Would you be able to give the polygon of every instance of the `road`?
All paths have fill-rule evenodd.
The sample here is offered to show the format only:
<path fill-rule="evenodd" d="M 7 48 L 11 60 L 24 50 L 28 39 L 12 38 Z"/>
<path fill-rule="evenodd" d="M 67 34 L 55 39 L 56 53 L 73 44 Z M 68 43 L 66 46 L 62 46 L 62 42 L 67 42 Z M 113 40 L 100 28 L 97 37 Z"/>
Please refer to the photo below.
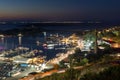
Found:
<path fill-rule="evenodd" d="M 36 72 L 36 69 L 34 68 L 30 68 L 32 67 L 28 68 L 24 71 L 19 73 L 20 74 L 16 74 L 16 75 L 12 77 L 9 77 L 5 80 L 17 80 L 25 76 L 29 76 L 27 75 L 32 72 Z"/>

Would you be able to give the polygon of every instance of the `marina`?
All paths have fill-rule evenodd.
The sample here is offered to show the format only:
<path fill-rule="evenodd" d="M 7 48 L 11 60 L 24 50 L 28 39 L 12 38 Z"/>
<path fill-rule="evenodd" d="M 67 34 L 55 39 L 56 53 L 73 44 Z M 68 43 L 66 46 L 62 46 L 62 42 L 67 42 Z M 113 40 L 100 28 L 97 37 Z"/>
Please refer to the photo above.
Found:
<path fill-rule="evenodd" d="M 10 74 L 6 74 L 2 77 L 0 78 L 6 77 L 7 79 L 7 76 L 12 77 L 16 77 L 17 75 L 21 75 L 22 73 L 23 72 L 29 69 L 29 68 L 32 69 L 31 71 L 25 74 L 27 75 L 31 72 L 33 72 L 37 70 L 37 72 L 41 72 L 45 70 L 43 69 L 50 69 L 54 68 L 54 65 L 52 64 L 57 64 L 62 60 L 66 58 L 70 53 L 67 52 L 67 48 L 69 49 L 68 45 L 64 43 L 62 43 L 62 39 L 61 37 L 56 39 L 56 37 L 59 37 L 59 35 L 56 36 L 56 34 L 53 36 L 50 35 L 50 37 L 45 39 L 45 36 L 40 38 L 42 39 L 40 40 L 46 40 L 44 41 L 40 41 L 39 39 L 39 43 L 36 39 L 37 38 L 28 37 L 32 41 L 26 41 L 27 39 L 21 34 L 17 34 L 19 35 L 15 37 L 8 37 L 0 38 L 3 40 L 0 43 L 1 49 L 0 54 L 0 58 L 2 62 L 10 64 L 12 65 L 10 70 L 9 73 Z M 59 56 L 55 56 L 58 54 L 59 54 Z M 25 40 L 26 42 L 25 44 Z M 4 63 L 0 63 L 2 64 Z M 22 75 L 21 77 L 23 77 Z M 33 43 L 30 43 L 31 42 Z"/>

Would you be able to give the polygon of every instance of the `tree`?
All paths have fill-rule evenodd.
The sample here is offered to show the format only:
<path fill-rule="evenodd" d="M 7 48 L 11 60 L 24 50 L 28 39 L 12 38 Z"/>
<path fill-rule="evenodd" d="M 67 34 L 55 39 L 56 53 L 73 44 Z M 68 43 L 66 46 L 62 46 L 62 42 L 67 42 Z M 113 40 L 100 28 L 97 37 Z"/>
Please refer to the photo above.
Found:
<path fill-rule="evenodd" d="M 89 60 L 86 58 L 85 58 L 81 60 L 80 64 L 83 65 L 87 64 Z"/>
<path fill-rule="evenodd" d="M 66 68 L 67 66 L 63 63 L 65 63 L 63 60 L 59 62 L 60 67 L 62 68 Z"/>

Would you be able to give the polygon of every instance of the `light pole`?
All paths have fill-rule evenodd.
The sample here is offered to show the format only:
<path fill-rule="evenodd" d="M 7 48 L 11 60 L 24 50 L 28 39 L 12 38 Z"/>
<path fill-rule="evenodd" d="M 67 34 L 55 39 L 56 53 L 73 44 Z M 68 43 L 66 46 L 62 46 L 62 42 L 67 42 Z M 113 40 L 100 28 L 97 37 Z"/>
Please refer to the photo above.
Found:
<path fill-rule="evenodd" d="M 43 32 L 44 36 L 44 40 L 46 43 L 46 36 L 47 36 L 46 32 Z"/>
<path fill-rule="evenodd" d="M 40 44 L 40 42 L 38 41 L 36 41 L 37 46 L 41 45 Z"/>
<path fill-rule="evenodd" d="M 94 49 L 94 53 L 97 53 L 98 52 L 98 48 L 97 37 L 97 30 L 95 28 L 95 44 Z"/>
<path fill-rule="evenodd" d="M 20 33 L 21 34 L 18 34 L 19 45 L 21 46 L 22 42 L 22 36 L 24 36 Z"/>
<path fill-rule="evenodd" d="M 2 35 L 1 36 L 2 44 L 4 44 L 4 37 L 6 36 Z"/>

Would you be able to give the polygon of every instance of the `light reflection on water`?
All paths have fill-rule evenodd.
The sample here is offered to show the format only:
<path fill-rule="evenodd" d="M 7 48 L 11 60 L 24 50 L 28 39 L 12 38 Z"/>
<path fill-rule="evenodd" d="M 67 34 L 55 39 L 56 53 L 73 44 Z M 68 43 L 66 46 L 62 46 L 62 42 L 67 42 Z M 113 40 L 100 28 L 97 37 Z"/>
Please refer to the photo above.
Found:
<path fill-rule="evenodd" d="M 32 48 L 32 50 L 36 49 L 41 50 L 44 52 L 39 55 L 43 55 L 47 56 L 47 59 L 51 59 L 51 58 L 55 57 L 56 54 L 61 52 L 65 52 L 65 50 L 61 50 L 49 49 L 51 50 L 47 49 L 43 49 L 45 48 L 42 46 L 44 42 L 44 37 L 42 36 L 23 36 L 22 39 L 22 45 L 23 47 L 27 47 L 31 50 Z M 15 37 L 6 37 L 4 38 L 4 42 L 3 44 L 1 40 L 0 43 L 0 49 L 3 50 L 1 49 L 5 50 L 4 49 L 10 50 L 8 49 L 14 49 L 18 47 L 19 46 L 18 37 L 17 36 Z M 38 46 L 37 47 L 36 41 L 40 41 L 40 45 Z"/>

